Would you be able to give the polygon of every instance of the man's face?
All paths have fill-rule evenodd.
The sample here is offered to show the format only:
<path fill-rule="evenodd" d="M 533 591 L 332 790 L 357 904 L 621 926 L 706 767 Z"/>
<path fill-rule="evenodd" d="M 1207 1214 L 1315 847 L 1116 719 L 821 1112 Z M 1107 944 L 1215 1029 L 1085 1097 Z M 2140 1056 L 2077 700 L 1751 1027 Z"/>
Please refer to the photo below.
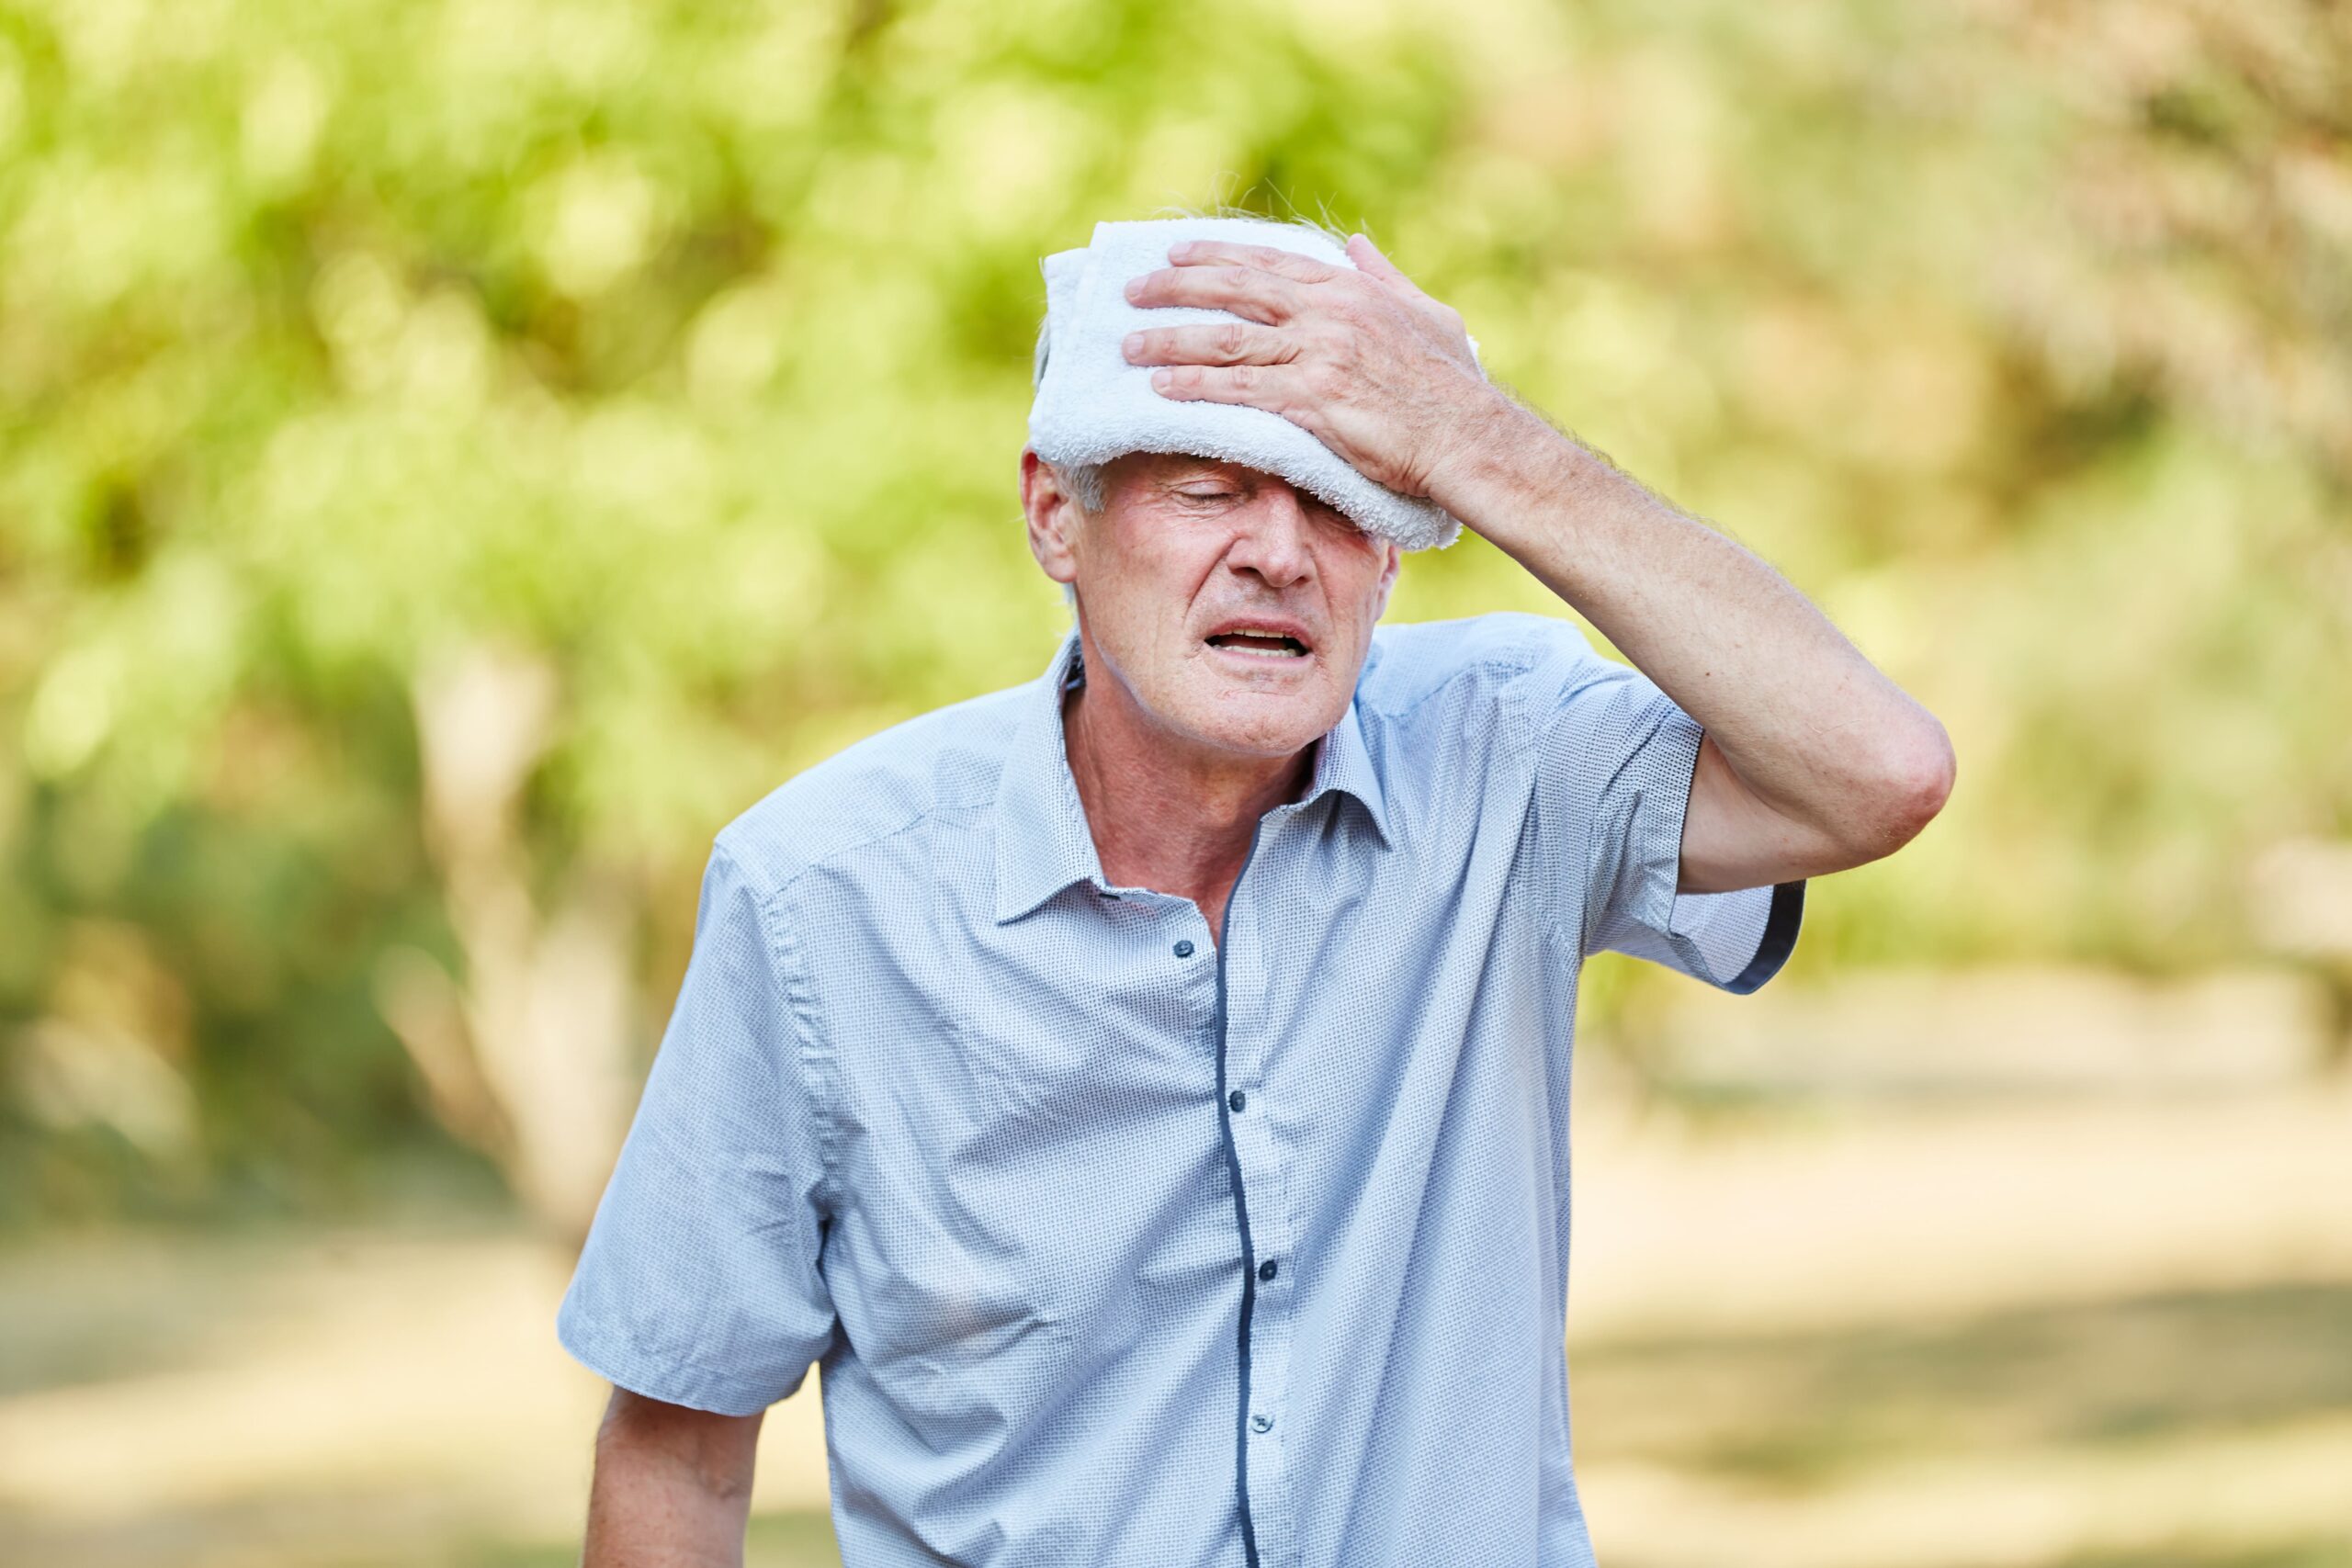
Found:
<path fill-rule="evenodd" d="M 1131 454 L 1105 467 L 1105 506 L 1098 515 L 1085 516 L 1033 453 L 1023 455 L 1023 495 L 1033 548 L 1049 577 L 1076 585 L 1091 675 L 1113 675 L 1149 719 L 1183 739 L 1215 750 L 1268 757 L 1292 755 L 1327 732 L 1345 712 L 1402 558 L 1398 547 L 1363 532 L 1340 513 L 1272 474 L 1229 463 L 1182 456 Z"/>

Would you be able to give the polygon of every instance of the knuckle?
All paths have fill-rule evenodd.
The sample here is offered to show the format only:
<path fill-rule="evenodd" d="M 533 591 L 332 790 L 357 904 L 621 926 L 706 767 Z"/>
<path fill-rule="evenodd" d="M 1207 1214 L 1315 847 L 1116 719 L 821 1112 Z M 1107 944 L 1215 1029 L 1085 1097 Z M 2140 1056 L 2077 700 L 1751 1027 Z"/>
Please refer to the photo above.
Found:
<path fill-rule="evenodd" d="M 1238 321 L 1223 324 L 1215 329 L 1214 351 L 1222 356 L 1228 358 L 1237 358 L 1243 355 L 1249 347 L 1250 336 L 1247 327 Z"/>

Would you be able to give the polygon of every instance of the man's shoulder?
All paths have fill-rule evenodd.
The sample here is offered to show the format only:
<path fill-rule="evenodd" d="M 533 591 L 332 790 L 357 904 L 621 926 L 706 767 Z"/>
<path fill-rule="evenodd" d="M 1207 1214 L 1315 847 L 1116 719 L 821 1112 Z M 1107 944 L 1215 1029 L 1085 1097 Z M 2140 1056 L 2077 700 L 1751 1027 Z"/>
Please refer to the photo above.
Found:
<path fill-rule="evenodd" d="M 1528 613 L 1499 611 L 1454 619 L 1377 626 L 1357 691 L 1359 706 L 1391 717 L 1406 715 L 1442 690 L 1467 686 L 1489 694 L 1526 682 L 1561 682 L 1600 658 L 1579 625 L 1568 619 Z"/>
<path fill-rule="evenodd" d="M 1005 754 L 1022 713 L 1026 682 L 918 714 L 858 740 L 790 777 L 729 823 L 718 835 L 717 844 L 769 890 L 780 889 L 805 872 L 873 845 L 919 829 L 941 814 L 960 814 L 986 807 L 992 799 Z"/>

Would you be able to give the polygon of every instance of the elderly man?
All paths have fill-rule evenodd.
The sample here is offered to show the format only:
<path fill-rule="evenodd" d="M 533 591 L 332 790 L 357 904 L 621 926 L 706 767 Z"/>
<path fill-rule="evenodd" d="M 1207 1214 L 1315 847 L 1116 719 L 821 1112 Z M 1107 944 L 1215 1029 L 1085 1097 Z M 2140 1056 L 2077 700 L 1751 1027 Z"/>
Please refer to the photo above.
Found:
<path fill-rule="evenodd" d="M 1762 561 L 1663 502 L 1488 383 L 1459 321 L 1361 238 L 1234 220 L 1102 225 L 1087 249 L 1054 256 L 1023 500 L 1033 554 L 1072 594 L 1077 622 L 1035 682 L 911 719 L 791 780 L 717 835 L 683 991 L 557 1324 L 563 1344 L 616 1386 L 598 1439 L 587 1564 L 737 1562 L 762 1412 L 820 1365 L 835 1529 L 847 1564 L 1582 1564 L 1592 1559 L 1571 1467 L 1564 1344 L 1571 1040 L 1580 963 L 1604 947 L 1642 955 L 1736 993 L 1761 986 L 1792 948 L 1806 880 L 1893 852 L 1940 809 L 1954 771 L 1945 732 Z M 1601 630 L 1638 668 L 1600 658 L 1567 619 L 1521 615 L 1379 627 L 1404 549 L 1444 543 L 1461 525 L 1481 533 Z"/>

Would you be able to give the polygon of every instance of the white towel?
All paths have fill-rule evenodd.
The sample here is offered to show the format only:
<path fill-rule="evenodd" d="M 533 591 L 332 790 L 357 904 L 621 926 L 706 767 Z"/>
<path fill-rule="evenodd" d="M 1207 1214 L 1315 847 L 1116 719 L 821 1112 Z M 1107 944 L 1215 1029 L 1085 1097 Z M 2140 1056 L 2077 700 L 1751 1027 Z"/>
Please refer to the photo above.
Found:
<path fill-rule="evenodd" d="M 1244 405 L 1166 398 L 1151 388 L 1151 367 L 1128 364 L 1122 340 L 1136 329 L 1238 320 L 1225 310 L 1133 306 L 1123 292 L 1128 279 L 1168 266 L 1170 246 L 1188 240 L 1219 240 L 1281 248 L 1352 269 L 1345 252 L 1317 231 L 1246 218 L 1099 222 L 1089 247 L 1050 254 L 1043 261 L 1047 299 L 1046 362 L 1029 416 L 1030 445 L 1042 458 L 1058 464 L 1097 464 L 1134 452 L 1180 453 L 1229 461 L 1272 473 L 1318 497 L 1370 532 L 1411 551 L 1452 544 L 1461 525 L 1434 502 L 1393 491 L 1364 476 L 1303 428 L 1272 412 Z"/>

